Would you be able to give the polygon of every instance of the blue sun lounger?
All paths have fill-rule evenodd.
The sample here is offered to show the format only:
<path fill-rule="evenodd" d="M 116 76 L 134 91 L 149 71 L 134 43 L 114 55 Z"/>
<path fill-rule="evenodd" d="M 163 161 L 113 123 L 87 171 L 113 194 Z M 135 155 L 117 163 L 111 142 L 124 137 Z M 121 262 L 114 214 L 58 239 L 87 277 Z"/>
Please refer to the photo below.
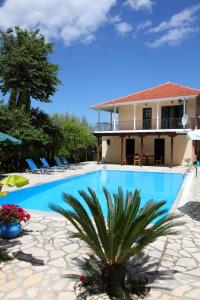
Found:
<path fill-rule="evenodd" d="M 58 156 L 54 156 L 54 159 L 56 163 L 57 167 L 65 169 L 68 169 L 68 166 L 64 164 L 63 165 L 59 157 Z"/>
<path fill-rule="evenodd" d="M 68 165 L 69 166 L 70 165 L 66 157 L 62 156 L 60 156 L 61 160 L 62 160 L 64 165 Z"/>
<path fill-rule="evenodd" d="M 46 168 L 38 168 L 32 159 L 26 159 L 27 165 L 28 163 L 29 168 L 32 173 L 39 173 L 48 174 L 52 172 L 52 171 Z"/>
<path fill-rule="evenodd" d="M 53 171 L 63 171 L 65 170 L 61 167 L 55 166 L 51 167 L 45 158 L 40 158 L 40 160 L 42 164 L 44 167 L 49 169 Z"/>
<path fill-rule="evenodd" d="M 71 164 L 70 164 L 66 157 L 62 156 L 60 156 L 64 164 L 65 165 L 69 167 L 70 169 L 70 167 L 75 168 L 79 167 L 81 165 L 77 163 Z"/>

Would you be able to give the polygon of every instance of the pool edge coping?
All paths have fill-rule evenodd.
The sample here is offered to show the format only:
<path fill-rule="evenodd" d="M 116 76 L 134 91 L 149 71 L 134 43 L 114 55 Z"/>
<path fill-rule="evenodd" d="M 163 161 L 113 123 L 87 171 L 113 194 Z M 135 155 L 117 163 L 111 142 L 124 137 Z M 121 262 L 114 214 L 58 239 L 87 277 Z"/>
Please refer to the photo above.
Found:
<path fill-rule="evenodd" d="M 182 183 L 179 191 L 174 202 L 172 207 L 170 211 L 170 213 L 175 213 L 176 210 L 182 205 L 183 205 L 189 201 L 188 197 L 191 190 L 192 184 L 194 177 L 194 173 L 192 172 L 190 173 L 185 173 L 185 177 Z"/>

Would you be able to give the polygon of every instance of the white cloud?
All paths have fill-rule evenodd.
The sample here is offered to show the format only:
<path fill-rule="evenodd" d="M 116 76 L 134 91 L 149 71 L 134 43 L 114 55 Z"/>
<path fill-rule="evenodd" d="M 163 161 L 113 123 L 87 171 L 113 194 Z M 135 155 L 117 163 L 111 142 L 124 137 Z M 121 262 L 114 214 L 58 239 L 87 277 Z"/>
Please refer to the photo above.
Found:
<path fill-rule="evenodd" d="M 95 39 L 95 34 L 99 27 L 107 22 L 109 17 L 109 13 L 111 9 L 116 3 L 117 0 L 103 0 L 99 1 L 89 0 L 38 0 L 31 1 L 23 0 L 6 0 L 0 8 L 0 28 L 4 30 L 9 27 L 18 25 L 28 29 L 40 28 L 42 32 L 47 38 L 62 39 L 65 44 L 68 45 L 76 41 L 88 43 Z"/>
<path fill-rule="evenodd" d="M 178 28 L 169 30 L 166 34 L 163 35 L 159 38 L 154 41 L 155 42 L 148 43 L 149 46 L 153 48 L 157 48 L 164 44 L 168 44 L 172 46 L 176 46 L 180 45 L 183 41 L 191 36 L 191 34 L 195 33 L 199 31 L 197 28 L 188 27 L 186 28 Z"/>
<path fill-rule="evenodd" d="M 109 23 L 114 24 L 121 22 L 121 15 L 113 15 L 115 16 L 110 16 L 109 19 Z"/>
<path fill-rule="evenodd" d="M 148 28 L 152 26 L 152 21 L 151 20 L 147 20 L 145 21 L 142 23 L 141 23 L 137 26 L 137 30 L 143 30 Z"/>
<path fill-rule="evenodd" d="M 154 41 L 148 44 L 152 47 L 156 48 L 164 44 L 174 45 L 172 46 L 180 45 L 184 40 L 188 38 L 193 34 L 199 31 L 199 27 L 195 25 L 196 20 L 198 20 L 198 18 L 196 14 L 200 9 L 200 5 L 196 5 L 185 9 L 182 11 L 172 16 L 169 21 L 165 21 L 161 22 L 158 26 L 153 27 L 148 31 L 151 33 L 162 33 L 162 35 Z"/>
<path fill-rule="evenodd" d="M 152 10 L 153 4 L 154 4 L 153 0 L 126 0 L 125 4 L 129 5 L 132 9 L 136 11 L 144 9 L 151 10 Z"/>
<path fill-rule="evenodd" d="M 196 19 L 195 14 L 200 8 L 200 5 L 196 5 L 189 8 L 187 8 L 177 14 L 173 15 L 168 22 L 166 21 L 161 22 L 158 26 L 152 28 L 151 31 L 152 32 L 160 32 L 165 30 L 174 29 L 172 28 L 186 27 L 190 26 L 194 21 Z"/>
<path fill-rule="evenodd" d="M 128 32 L 132 31 L 132 25 L 126 22 L 122 22 L 115 24 L 115 27 L 117 31 L 120 35 L 125 36 Z"/>

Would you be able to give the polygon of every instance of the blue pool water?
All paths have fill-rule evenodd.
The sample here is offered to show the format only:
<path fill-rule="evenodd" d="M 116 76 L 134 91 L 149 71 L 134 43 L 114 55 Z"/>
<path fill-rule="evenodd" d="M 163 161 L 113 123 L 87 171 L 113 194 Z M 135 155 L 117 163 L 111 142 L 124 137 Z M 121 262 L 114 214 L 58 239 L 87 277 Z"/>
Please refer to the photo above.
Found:
<path fill-rule="evenodd" d="M 24 208 L 29 209 L 45 211 L 50 211 L 49 203 L 61 204 L 63 206 L 67 206 L 62 200 L 63 192 L 72 194 L 74 196 L 81 198 L 78 194 L 78 190 L 86 190 L 88 186 L 94 189 L 101 200 L 104 213 L 106 212 L 106 202 L 102 191 L 102 187 L 107 187 L 112 192 L 116 192 L 118 187 L 121 186 L 125 192 L 127 190 L 133 191 L 137 188 L 141 191 L 142 207 L 149 199 L 160 200 L 167 200 L 166 208 L 170 210 L 178 193 L 184 179 L 184 175 L 182 174 L 147 172 L 117 171 L 104 170 L 85 174 L 44 184 L 11 192 L 5 197 L 1 198 L 1 204 L 10 203 L 17 204 Z"/>

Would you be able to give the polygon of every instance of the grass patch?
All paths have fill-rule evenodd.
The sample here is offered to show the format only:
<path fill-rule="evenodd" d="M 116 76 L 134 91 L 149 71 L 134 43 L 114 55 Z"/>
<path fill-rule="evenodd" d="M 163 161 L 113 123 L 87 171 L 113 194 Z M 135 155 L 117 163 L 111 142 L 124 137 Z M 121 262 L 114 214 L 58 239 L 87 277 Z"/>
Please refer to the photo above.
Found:
<path fill-rule="evenodd" d="M 12 260 L 13 258 L 4 250 L 0 250 L 0 264 L 2 262 L 6 262 Z"/>

